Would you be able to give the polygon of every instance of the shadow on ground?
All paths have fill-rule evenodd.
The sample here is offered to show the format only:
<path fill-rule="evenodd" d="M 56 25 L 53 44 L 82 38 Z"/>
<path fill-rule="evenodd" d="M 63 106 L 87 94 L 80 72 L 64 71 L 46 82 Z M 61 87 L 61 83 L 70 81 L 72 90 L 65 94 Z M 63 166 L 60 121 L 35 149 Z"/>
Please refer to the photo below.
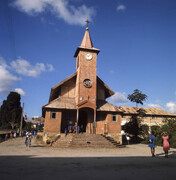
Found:
<path fill-rule="evenodd" d="M 79 157 L 81 158 L 75 157 L 49 157 L 42 158 L 44 157 L 26 156 L 0 156 L 0 180 L 11 180 L 9 179 L 17 180 L 33 180 L 37 179 L 42 180 L 63 180 L 80 180 L 78 179 L 87 180 L 91 180 L 98 179 L 105 180 L 103 179 L 109 180 L 128 179 L 132 180 L 140 179 L 144 180 L 147 179 L 157 179 L 161 180 L 168 179 L 170 180 L 175 179 L 176 159 L 176 152 L 172 151 L 168 159 L 165 159 L 160 153 L 156 158 L 148 157 Z"/>

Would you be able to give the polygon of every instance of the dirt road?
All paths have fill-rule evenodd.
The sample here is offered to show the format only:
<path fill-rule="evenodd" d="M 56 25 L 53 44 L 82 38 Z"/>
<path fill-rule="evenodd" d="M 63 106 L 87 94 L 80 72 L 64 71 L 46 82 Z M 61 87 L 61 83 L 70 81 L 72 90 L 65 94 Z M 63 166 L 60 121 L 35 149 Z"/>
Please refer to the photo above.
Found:
<path fill-rule="evenodd" d="M 167 179 L 171 180 L 176 178 L 175 168 L 176 170 L 176 150 L 172 148 L 168 159 L 163 158 L 163 152 L 161 147 L 156 147 L 156 152 L 157 156 L 154 158 L 151 157 L 149 148 L 145 145 L 140 144 L 138 145 L 130 145 L 126 148 L 120 149 L 58 149 L 47 147 L 43 147 L 35 144 L 33 139 L 31 148 L 26 148 L 24 142 L 26 138 L 17 138 L 4 142 L 0 144 L 0 180 L 6 180 L 10 179 L 19 180 L 23 179 L 28 180 L 33 180 L 37 179 L 41 180 L 50 179 L 65 180 L 84 179 L 82 180 L 107 179 L 113 180 L 122 179 L 144 179 L 158 179 L 162 180 Z"/>

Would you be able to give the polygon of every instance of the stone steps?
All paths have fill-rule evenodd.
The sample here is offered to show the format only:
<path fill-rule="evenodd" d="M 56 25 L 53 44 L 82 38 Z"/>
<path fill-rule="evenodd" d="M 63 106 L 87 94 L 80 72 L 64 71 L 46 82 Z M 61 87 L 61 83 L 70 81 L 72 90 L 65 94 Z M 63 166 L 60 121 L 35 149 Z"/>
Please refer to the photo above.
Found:
<path fill-rule="evenodd" d="M 75 148 L 89 148 L 87 147 L 94 148 L 113 148 L 122 147 L 122 145 L 120 145 L 120 143 L 115 142 L 112 138 L 104 136 L 105 135 L 93 134 L 88 134 L 82 133 L 84 134 L 68 134 L 66 137 L 63 133 L 57 141 L 53 143 L 53 147 L 57 147 L 64 148 L 68 147 Z"/>

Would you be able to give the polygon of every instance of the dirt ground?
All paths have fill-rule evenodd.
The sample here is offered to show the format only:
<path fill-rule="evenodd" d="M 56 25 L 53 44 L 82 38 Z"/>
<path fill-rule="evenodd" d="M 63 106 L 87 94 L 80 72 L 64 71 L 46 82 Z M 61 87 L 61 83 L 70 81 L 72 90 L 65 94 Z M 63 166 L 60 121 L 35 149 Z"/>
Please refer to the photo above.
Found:
<path fill-rule="evenodd" d="M 25 138 L 17 138 L 0 143 L 0 180 L 9 180 L 7 179 L 19 180 L 23 179 L 28 180 L 33 180 L 37 179 L 46 180 L 50 179 L 55 180 L 55 179 L 60 180 L 82 179 L 87 180 L 102 179 L 100 180 L 108 179 L 113 180 L 118 179 L 123 180 L 128 179 L 132 180 L 140 179 L 144 180 L 149 179 L 157 179 L 161 180 L 170 179 L 168 180 L 176 179 L 176 149 L 171 149 L 169 155 L 168 159 L 164 158 L 162 147 L 156 147 L 156 157 L 152 158 L 150 153 L 150 149 L 145 145 L 140 144 L 136 145 L 130 145 L 125 148 L 117 149 L 67 149 L 47 147 L 35 144 L 34 138 L 32 141 L 32 147 L 28 148 L 24 145 Z"/>

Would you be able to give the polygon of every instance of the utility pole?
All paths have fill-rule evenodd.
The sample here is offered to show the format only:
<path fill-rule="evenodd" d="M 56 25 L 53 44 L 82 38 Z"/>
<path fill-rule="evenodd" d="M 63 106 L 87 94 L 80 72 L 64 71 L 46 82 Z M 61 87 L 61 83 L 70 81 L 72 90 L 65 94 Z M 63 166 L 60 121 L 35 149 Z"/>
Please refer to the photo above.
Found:
<path fill-rule="evenodd" d="M 21 114 L 21 119 L 19 133 L 20 138 L 21 136 L 22 129 L 23 119 L 23 114 L 24 108 L 24 104 L 23 102 L 23 106 Z"/>

